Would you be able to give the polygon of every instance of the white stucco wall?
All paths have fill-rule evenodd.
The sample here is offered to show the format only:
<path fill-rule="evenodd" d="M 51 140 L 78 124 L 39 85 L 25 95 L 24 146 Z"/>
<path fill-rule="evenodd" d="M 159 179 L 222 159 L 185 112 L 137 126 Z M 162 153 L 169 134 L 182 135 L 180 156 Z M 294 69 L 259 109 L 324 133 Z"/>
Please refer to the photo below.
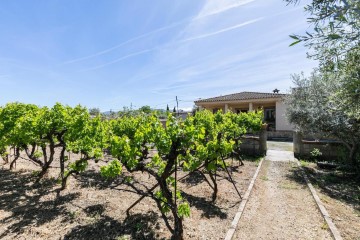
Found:
<path fill-rule="evenodd" d="M 278 101 L 277 103 L 276 101 L 276 130 L 287 130 L 285 131 L 293 130 L 293 126 L 288 122 L 285 114 L 286 108 L 287 106 L 282 101 Z"/>

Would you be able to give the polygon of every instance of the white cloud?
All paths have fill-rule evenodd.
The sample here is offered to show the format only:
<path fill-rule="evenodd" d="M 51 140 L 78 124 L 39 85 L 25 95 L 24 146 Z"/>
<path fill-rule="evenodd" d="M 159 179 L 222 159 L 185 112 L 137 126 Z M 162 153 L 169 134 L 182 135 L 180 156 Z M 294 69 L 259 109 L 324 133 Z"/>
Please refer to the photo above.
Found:
<path fill-rule="evenodd" d="M 258 18 L 256 19 L 250 20 L 233 26 L 221 29 L 217 31 L 205 34 L 192 37 L 179 41 L 181 42 L 185 42 L 200 39 L 213 36 L 219 34 L 229 31 L 237 29 L 245 26 L 256 22 L 262 19 L 263 18 Z"/>
<path fill-rule="evenodd" d="M 250 20 L 233 26 L 221 29 L 217 31 L 199 35 L 181 40 L 173 42 L 162 47 L 156 47 L 147 49 L 140 51 L 135 52 L 118 58 L 112 61 L 93 67 L 81 70 L 80 72 L 89 71 L 99 69 L 119 62 L 127 59 L 133 57 L 154 51 L 159 50 L 162 48 L 170 48 L 179 44 L 180 43 L 182 43 L 214 36 L 225 32 L 231 31 L 262 20 L 264 18 L 258 18 L 256 19 Z"/>
<path fill-rule="evenodd" d="M 64 62 L 63 65 L 69 64 L 77 62 L 86 60 L 103 55 L 109 53 L 126 45 L 141 39 L 152 35 L 159 32 L 173 28 L 183 24 L 189 20 L 187 19 L 181 21 L 175 22 L 167 26 L 159 28 L 154 30 L 138 36 L 130 39 L 119 44 L 109 48 L 84 57 L 77 58 Z"/>
<path fill-rule="evenodd" d="M 207 2 L 200 13 L 199 13 L 197 18 L 200 18 L 209 16 L 221 13 L 231 9 L 239 7 L 255 1 L 256 0 L 207 0 Z"/>
<path fill-rule="evenodd" d="M 183 24 L 190 23 L 194 21 L 209 17 L 214 15 L 219 14 L 231 9 L 236 8 L 254 1 L 256 0 L 208 0 L 205 5 L 200 12 L 196 17 L 188 18 L 175 22 L 171 24 L 140 35 L 125 41 L 114 46 L 83 57 L 75 58 L 64 62 L 60 65 L 65 65 L 87 60 L 89 59 L 98 57 L 102 55 L 107 54 L 128 44 L 153 35 L 154 34 L 167 30 L 180 26 Z"/>
<path fill-rule="evenodd" d="M 136 56 L 153 51 L 154 50 L 158 48 L 150 48 L 152 49 L 147 49 L 133 53 L 126 55 L 109 62 L 99 65 L 98 65 L 94 67 L 81 70 L 80 72 L 83 72 L 93 70 L 99 69 L 104 67 L 110 65 L 114 64 L 129 58 L 132 57 Z"/>

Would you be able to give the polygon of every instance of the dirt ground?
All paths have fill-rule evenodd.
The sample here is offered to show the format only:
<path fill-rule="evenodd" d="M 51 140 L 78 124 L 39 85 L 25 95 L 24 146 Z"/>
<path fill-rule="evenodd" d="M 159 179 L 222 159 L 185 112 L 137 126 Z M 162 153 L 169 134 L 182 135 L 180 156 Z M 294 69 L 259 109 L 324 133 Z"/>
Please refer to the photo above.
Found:
<path fill-rule="evenodd" d="M 56 182 L 59 172 L 56 161 L 47 178 L 39 185 L 33 185 L 35 171 L 40 169 L 22 158 L 18 163 L 16 170 L 12 171 L 0 160 L 0 239 L 168 239 L 170 234 L 164 223 L 154 202 L 147 198 L 134 208 L 128 217 L 125 211 L 139 196 L 131 191 L 129 185 L 122 183 L 123 177 L 112 183 L 103 180 L 98 173 L 99 166 L 106 163 L 91 163 L 87 171 L 75 178 L 71 178 L 66 190 L 59 192 L 60 185 Z M 265 161 L 237 229 L 233 239 L 331 239 L 327 226 L 315 204 L 296 164 L 290 161 Z M 223 239 L 238 208 L 240 200 L 230 182 L 226 180 L 226 173 L 220 171 L 218 200 L 215 204 L 211 202 L 212 191 L 199 174 L 192 174 L 179 184 L 191 206 L 191 217 L 184 220 L 185 239 Z M 305 169 L 329 213 L 344 239 L 360 239 L 360 190 L 358 182 L 353 181 L 353 176 L 342 173 L 321 171 L 313 164 L 306 163 Z M 253 161 L 245 161 L 245 166 L 238 167 L 237 163 L 232 164 L 233 176 L 240 191 L 244 195 L 258 164 Z M 135 174 L 135 181 L 150 187 L 155 182 L 145 174 Z M 276 142 L 269 147 L 280 151 L 289 148 Z"/>
<path fill-rule="evenodd" d="M 254 188 L 235 233 L 234 239 L 332 239 L 326 223 L 318 210 L 314 200 L 303 179 L 299 173 L 295 162 L 287 161 L 271 161 L 265 160 L 262 167 L 255 184 Z"/>
<path fill-rule="evenodd" d="M 304 167 L 322 202 L 332 218 L 334 223 L 340 232 L 343 239 L 353 239 L 360 240 L 360 182 L 354 174 L 330 170 L 323 170 L 317 167 L 315 163 L 306 163 Z"/>
<path fill-rule="evenodd" d="M 170 235 L 163 221 L 155 204 L 151 199 L 145 198 L 141 203 L 131 210 L 130 216 L 126 215 L 125 210 L 140 197 L 131 191 L 129 185 L 105 182 L 98 174 L 98 166 L 94 164 L 90 165 L 89 169 L 75 179 L 71 178 L 66 190 L 59 192 L 60 185 L 55 182 L 59 171 L 55 163 L 47 179 L 39 185 L 33 185 L 34 177 L 34 171 L 40 169 L 25 160 L 20 160 L 15 171 L 8 171 L 8 165 L 0 166 L 0 239 L 154 239 L 168 239 Z M 240 199 L 232 185 L 225 177 L 225 172 L 220 172 L 218 198 L 215 204 L 211 202 L 211 190 L 200 175 L 194 174 L 187 178 L 180 184 L 183 194 L 190 204 L 191 208 L 191 217 L 184 220 L 185 239 L 221 239 L 225 236 L 240 202 Z M 257 162 L 244 161 L 245 165 L 240 167 L 235 162 L 232 170 L 236 185 L 243 195 L 257 167 Z M 147 174 L 135 174 L 135 181 L 150 187 L 155 183 Z"/>

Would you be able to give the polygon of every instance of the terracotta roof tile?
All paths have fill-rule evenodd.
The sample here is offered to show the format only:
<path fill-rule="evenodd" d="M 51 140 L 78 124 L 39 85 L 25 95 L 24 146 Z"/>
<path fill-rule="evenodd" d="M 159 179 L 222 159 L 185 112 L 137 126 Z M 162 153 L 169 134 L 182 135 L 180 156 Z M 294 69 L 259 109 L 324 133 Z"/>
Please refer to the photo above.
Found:
<path fill-rule="evenodd" d="M 273 98 L 280 98 L 285 96 L 288 94 L 271 93 L 251 92 L 239 92 L 241 93 L 237 93 L 226 95 L 215 97 L 204 99 L 200 99 L 195 101 L 195 103 L 208 102 L 216 102 L 227 101 L 246 100 L 256 99 Z"/>

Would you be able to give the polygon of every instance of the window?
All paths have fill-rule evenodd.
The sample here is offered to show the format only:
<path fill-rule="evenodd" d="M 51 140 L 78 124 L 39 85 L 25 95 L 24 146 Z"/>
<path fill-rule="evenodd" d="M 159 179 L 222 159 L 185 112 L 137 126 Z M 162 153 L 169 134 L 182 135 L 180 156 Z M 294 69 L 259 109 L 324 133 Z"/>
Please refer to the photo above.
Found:
<path fill-rule="evenodd" d="M 249 111 L 246 109 L 235 109 L 235 110 L 237 114 L 242 113 L 246 113 Z"/>
<path fill-rule="evenodd" d="M 266 108 L 268 109 L 264 109 L 264 120 L 267 121 L 275 121 L 275 119 L 276 113 L 274 108 Z"/>

